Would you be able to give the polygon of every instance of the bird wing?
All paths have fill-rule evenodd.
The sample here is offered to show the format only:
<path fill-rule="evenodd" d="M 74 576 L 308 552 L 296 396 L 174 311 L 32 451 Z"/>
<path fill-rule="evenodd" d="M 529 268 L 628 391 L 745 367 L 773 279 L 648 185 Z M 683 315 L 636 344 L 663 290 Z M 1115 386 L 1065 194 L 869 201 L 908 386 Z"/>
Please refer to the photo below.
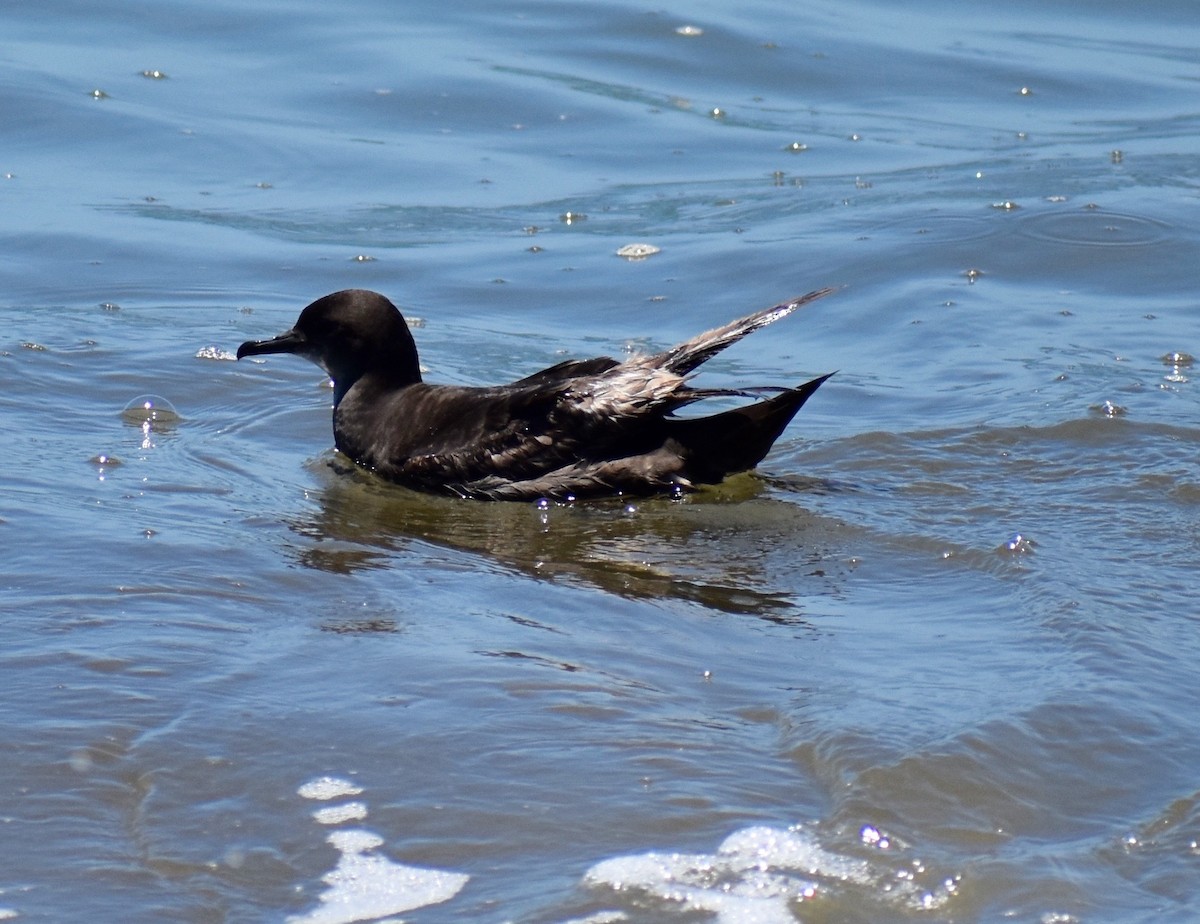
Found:
<path fill-rule="evenodd" d="M 653 357 L 655 363 L 676 373 L 686 374 L 694 370 L 717 353 L 742 339 L 749 334 L 789 315 L 800 308 L 835 291 L 834 287 L 827 287 L 743 317 L 724 325 L 705 332 Z"/>
<path fill-rule="evenodd" d="M 681 376 L 654 366 L 648 357 L 637 357 L 619 365 L 602 364 L 599 374 L 571 377 L 563 370 L 547 370 L 506 387 L 476 388 L 419 384 L 404 389 L 394 400 L 401 403 L 375 418 L 394 422 L 390 430 L 354 436 L 343 430 L 338 446 L 351 457 L 393 480 L 427 486 L 464 486 L 494 477 L 510 482 L 530 481 L 571 466 L 602 462 L 621 455 L 644 452 L 661 440 L 662 420 L 668 412 L 692 399 Z M 419 431 L 394 426 L 395 421 L 418 420 L 423 423 Z M 343 401 L 338 416 L 350 409 Z"/>
<path fill-rule="evenodd" d="M 610 357 L 603 356 L 584 360 L 566 360 L 512 383 L 516 387 L 531 385 L 545 385 L 570 379 L 599 374 L 620 365 L 618 361 Z"/>

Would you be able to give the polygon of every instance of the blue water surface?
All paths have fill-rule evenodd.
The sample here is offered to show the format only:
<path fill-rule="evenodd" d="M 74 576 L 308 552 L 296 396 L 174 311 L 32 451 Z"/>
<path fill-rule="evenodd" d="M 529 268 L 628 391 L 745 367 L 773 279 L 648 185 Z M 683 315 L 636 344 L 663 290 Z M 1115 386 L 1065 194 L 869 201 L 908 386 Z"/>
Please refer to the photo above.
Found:
<path fill-rule="evenodd" d="M 1198 247 L 1200 25 L 1190 3 L 720 3 L 649 7 L 618 3 L 51 3 L 0 10 L 0 416 L 7 445 L 0 483 L 0 723 L 8 756 L 0 772 L 0 920 L 529 922 L 1193 921 L 1200 892 L 1196 582 Z M 291 356 L 234 362 L 237 344 L 284 331 L 307 302 L 342 287 L 377 288 L 406 311 L 430 381 L 483 384 L 518 378 L 561 359 L 662 348 L 738 315 L 829 284 L 840 290 L 710 362 L 703 383 L 786 386 L 836 369 L 756 473 L 687 499 L 562 505 L 468 503 L 384 486 L 331 451 L 328 383 L 317 368 Z M 642 261 L 615 253 L 636 242 L 661 249 Z"/>

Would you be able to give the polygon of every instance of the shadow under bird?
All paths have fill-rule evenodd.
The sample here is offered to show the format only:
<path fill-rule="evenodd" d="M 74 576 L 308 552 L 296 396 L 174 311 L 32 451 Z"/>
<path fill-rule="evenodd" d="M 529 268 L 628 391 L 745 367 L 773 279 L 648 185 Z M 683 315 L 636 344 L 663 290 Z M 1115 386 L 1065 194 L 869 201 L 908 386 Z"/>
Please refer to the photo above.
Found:
<path fill-rule="evenodd" d="M 398 308 L 377 292 L 353 289 L 326 295 L 304 308 L 293 328 L 271 339 L 242 343 L 237 357 L 290 352 L 313 361 L 328 373 L 334 386 L 333 426 L 336 448 L 358 464 L 391 481 L 411 488 L 483 499 L 508 500 L 681 492 L 754 468 L 762 460 L 788 423 L 832 372 L 793 388 L 713 389 L 691 387 L 688 379 L 702 363 L 747 335 L 834 291 L 827 287 L 710 330 L 665 351 L 619 361 L 608 357 L 565 361 L 507 385 L 475 387 L 423 383 L 414 339 Z M 750 404 L 704 417 L 676 417 L 674 412 L 701 399 L 731 395 L 762 398 Z"/>

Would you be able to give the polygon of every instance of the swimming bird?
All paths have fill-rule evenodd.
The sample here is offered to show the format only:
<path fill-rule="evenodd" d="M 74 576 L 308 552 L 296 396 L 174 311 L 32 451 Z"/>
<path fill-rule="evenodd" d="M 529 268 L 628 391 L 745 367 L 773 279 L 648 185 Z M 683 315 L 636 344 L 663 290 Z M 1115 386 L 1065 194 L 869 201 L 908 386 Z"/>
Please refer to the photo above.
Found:
<path fill-rule="evenodd" d="M 793 388 L 720 389 L 691 387 L 690 376 L 707 359 L 751 333 L 834 291 L 827 287 L 710 330 L 665 351 L 618 360 L 608 357 L 565 361 L 506 385 L 476 388 L 423 382 L 415 342 L 401 313 L 383 294 L 355 288 L 321 297 L 303 309 L 294 327 L 274 338 L 241 344 L 236 357 L 290 352 L 315 362 L 329 374 L 334 387 L 333 426 L 336 448 L 358 464 L 391 481 L 417 489 L 492 500 L 565 499 L 600 495 L 674 493 L 718 483 L 730 474 L 749 470 L 761 461 L 792 418 L 829 375 L 824 375 Z M 771 397 L 705 417 L 676 417 L 674 412 L 701 399 L 729 395 L 760 397 L 771 391 Z"/>

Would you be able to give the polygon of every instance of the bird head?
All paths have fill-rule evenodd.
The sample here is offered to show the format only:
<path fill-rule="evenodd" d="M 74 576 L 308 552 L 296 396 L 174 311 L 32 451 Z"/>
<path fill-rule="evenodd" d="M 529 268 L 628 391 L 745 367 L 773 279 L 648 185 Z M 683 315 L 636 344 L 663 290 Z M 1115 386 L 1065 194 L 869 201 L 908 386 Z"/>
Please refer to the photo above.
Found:
<path fill-rule="evenodd" d="M 304 308 L 294 326 L 276 337 L 259 341 L 247 341 L 238 348 L 237 358 L 267 354 L 290 353 L 306 358 L 323 368 L 334 382 L 336 404 L 354 383 L 367 374 L 378 375 L 391 384 L 412 384 L 421 380 L 415 343 L 403 317 L 393 303 L 380 294 L 368 290 L 350 289 L 324 296 Z"/>

